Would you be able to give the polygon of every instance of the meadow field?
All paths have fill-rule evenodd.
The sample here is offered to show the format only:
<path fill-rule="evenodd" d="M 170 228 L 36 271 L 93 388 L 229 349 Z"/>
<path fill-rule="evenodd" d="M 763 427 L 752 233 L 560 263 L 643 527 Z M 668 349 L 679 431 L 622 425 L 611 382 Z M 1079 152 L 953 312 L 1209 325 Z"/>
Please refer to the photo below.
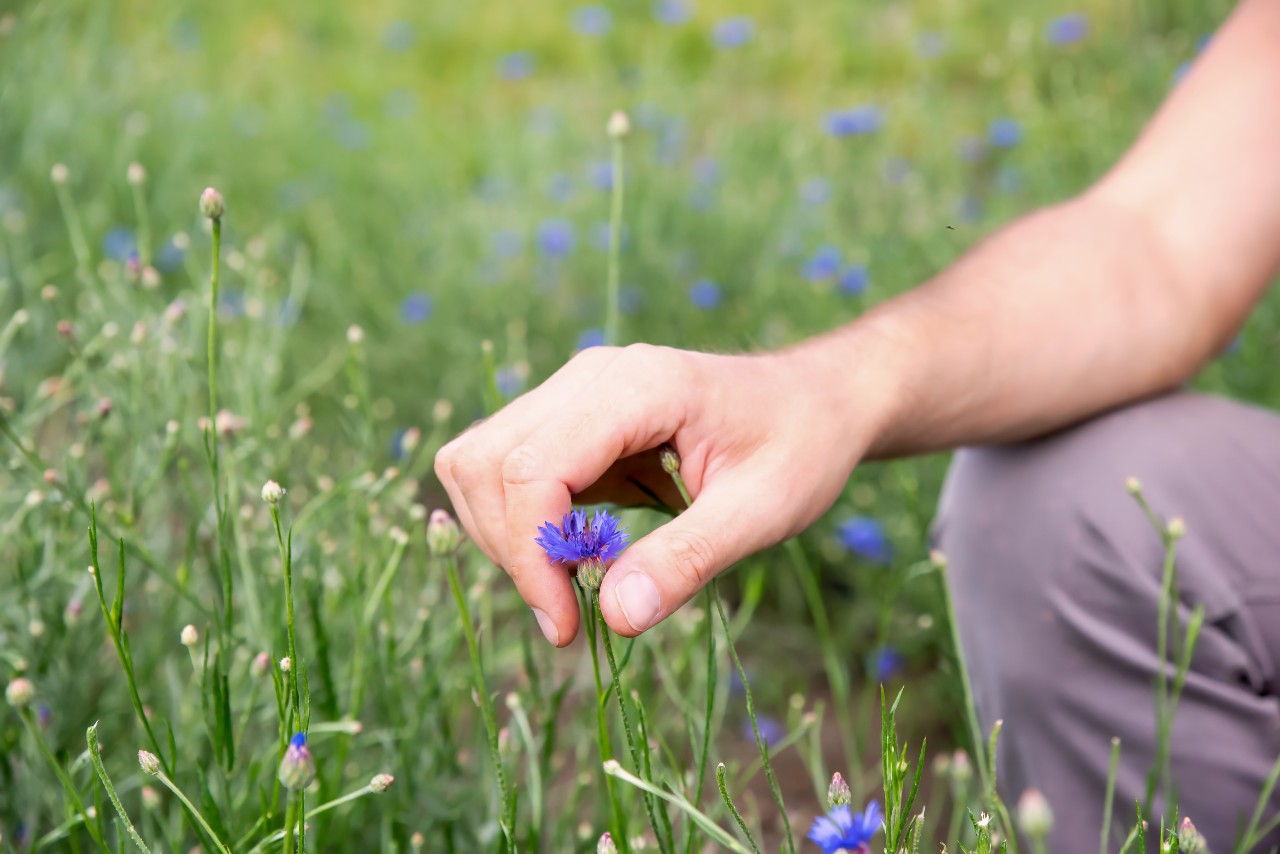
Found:
<path fill-rule="evenodd" d="M 633 643 L 593 623 L 570 649 L 551 650 L 503 573 L 455 534 L 431 461 L 443 442 L 605 338 L 610 264 L 618 269 L 616 340 L 725 351 L 777 347 L 837 325 L 928 278 L 1005 221 L 1082 190 L 1125 149 L 1231 8 L 1225 0 L 813 1 L 440 2 L 24 0 L 0 5 L 0 686 L 0 851 L 612 851 L 819 850 L 803 837 L 817 815 L 879 803 L 886 821 L 869 850 L 1041 850 L 1036 822 L 987 787 L 985 732 L 975 745 L 939 561 L 927 534 L 947 460 L 940 456 L 860 466 L 833 510 L 807 533 L 732 570 L 712 590 Z M 1269 297 L 1197 385 L 1266 404 L 1279 403 L 1276 302 Z M 664 521 L 660 512 L 617 510 L 633 538 Z M 629 117 L 624 138 L 605 133 L 615 109 Z M 1116 838 L 1134 843 L 1131 814 L 1116 817 Z"/>

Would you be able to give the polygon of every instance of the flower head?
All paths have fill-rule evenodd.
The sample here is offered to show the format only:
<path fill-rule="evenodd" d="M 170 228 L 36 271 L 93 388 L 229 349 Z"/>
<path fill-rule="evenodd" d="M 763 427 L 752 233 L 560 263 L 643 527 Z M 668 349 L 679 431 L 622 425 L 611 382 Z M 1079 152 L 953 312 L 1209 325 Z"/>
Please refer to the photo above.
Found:
<path fill-rule="evenodd" d="M 278 776 L 282 786 L 291 791 L 298 791 L 304 789 L 315 779 L 316 773 L 315 762 L 306 744 L 306 735 L 300 732 L 295 734 L 291 740 L 280 764 Z"/>
<path fill-rule="evenodd" d="M 18 677 L 7 684 L 5 691 L 6 701 L 15 708 L 20 709 L 25 708 L 34 700 L 36 692 L 34 684 L 28 679 L 24 677 Z"/>
<path fill-rule="evenodd" d="M 457 551 L 461 537 L 461 533 L 455 520 L 446 510 L 438 508 L 431 512 L 427 526 L 426 538 L 429 552 L 436 556 L 447 556 Z"/>
<path fill-rule="evenodd" d="M 154 754 L 145 750 L 138 750 L 138 756 L 139 764 L 142 771 L 148 775 L 155 776 L 160 772 L 161 768 L 158 757 Z"/>
<path fill-rule="evenodd" d="M 564 516 L 559 527 L 549 522 L 540 527 L 535 542 L 542 547 L 552 561 L 576 566 L 580 583 L 592 590 L 598 589 L 607 564 L 616 559 L 627 544 L 626 534 L 619 526 L 619 520 L 605 510 L 598 510 L 589 521 L 585 510 L 574 510 Z"/>
<path fill-rule="evenodd" d="M 893 549 L 880 524 L 874 519 L 862 516 L 852 516 L 839 525 L 837 536 L 844 547 L 858 556 L 874 564 L 887 565 L 893 560 Z"/>
<path fill-rule="evenodd" d="M 1045 839 L 1053 826 L 1053 816 L 1046 798 L 1037 789 L 1027 789 L 1022 793 L 1017 805 L 1017 822 L 1021 831 L 1034 839 Z"/>
<path fill-rule="evenodd" d="M 849 806 L 852 799 L 851 789 L 840 773 L 836 771 L 832 777 L 828 792 L 829 809 L 835 809 L 842 806 Z"/>
<path fill-rule="evenodd" d="M 1070 13 L 1058 17 L 1051 20 L 1046 27 L 1045 34 L 1046 40 L 1051 44 L 1057 46 L 1064 46 L 1080 42 L 1089 34 L 1089 22 L 1087 17 L 1080 13 Z"/>
<path fill-rule="evenodd" d="M 863 813 L 854 813 L 849 805 L 842 805 L 832 808 L 827 815 L 817 818 L 806 837 L 816 843 L 825 854 L 834 854 L 841 851 L 850 852 L 867 852 L 869 842 L 880 829 L 882 818 L 878 804 L 873 800 Z"/>
<path fill-rule="evenodd" d="M 374 793 L 385 793 L 394 781 L 394 777 L 389 774 L 378 774 L 373 777 L 369 785 L 370 790 Z"/>
<path fill-rule="evenodd" d="M 201 214 L 211 220 L 216 220 L 221 218 L 224 212 L 224 201 L 220 193 L 212 187 L 208 187 L 202 193 L 199 200 L 199 209 Z"/>
<path fill-rule="evenodd" d="M 268 480 L 263 486 L 261 490 L 261 497 L 264 502 L 272 506 L 278 505 L 287 491 L 279 484 L 273 480 Z"/>

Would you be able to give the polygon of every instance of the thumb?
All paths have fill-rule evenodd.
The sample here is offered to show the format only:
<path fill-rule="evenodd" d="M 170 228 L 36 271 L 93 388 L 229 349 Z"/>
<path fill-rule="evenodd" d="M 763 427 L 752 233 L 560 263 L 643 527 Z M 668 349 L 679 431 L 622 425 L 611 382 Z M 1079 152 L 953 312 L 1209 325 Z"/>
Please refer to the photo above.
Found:
<path fill-rule="evenodd" d="M 751 497 L 759 494 L 759 485 L 766 482 L 757 473 L 740 471 L 724 475 L 707 486 L 687 511 L 630 546 L 605 575 L 600 591 L 600 604 L 606 622 L 620 635 L 631 637 L 642 633 L 678 609 L 717 575 L 743 557 L 774 544 L 786 535 L 788 527 L 780 515 Z"/>

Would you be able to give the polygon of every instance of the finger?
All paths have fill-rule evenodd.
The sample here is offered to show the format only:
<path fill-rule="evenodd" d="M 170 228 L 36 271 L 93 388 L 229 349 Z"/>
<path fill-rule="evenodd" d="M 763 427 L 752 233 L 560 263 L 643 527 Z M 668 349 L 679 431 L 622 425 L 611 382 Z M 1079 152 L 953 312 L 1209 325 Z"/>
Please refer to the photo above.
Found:
<path fill-rule="evenodd" d="M 791 533 L 781 514 L 743 496 L 757 494 L 767 474 L 755 466 L 724 473 L 706 486 L 688 510 L 629 547 L 606 574 L 599 594 L 604 619 L 618 635 L 637 636 L 674 612 L 726 568 L 742 558 L 777 543 Z"/>

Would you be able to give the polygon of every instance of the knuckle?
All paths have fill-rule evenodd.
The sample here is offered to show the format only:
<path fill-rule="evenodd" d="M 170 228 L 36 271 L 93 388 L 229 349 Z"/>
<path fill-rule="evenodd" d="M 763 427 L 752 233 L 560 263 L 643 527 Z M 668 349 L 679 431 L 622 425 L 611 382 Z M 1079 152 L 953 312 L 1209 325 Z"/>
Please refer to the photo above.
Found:
<path fill-rule="evenodd" d="M 528 444 L 524 444 L 511 451 L 505 458 L 502 465 L 502 478 L 504 483 L 522 484 L 534 479 L 540 467 L 542 456 L 537 449 Z"/>
<path fill-rule="evenodd" d="M 434 470 L 438 478 L 443 482 L 453 481 L 454 475 L 454 470 L 457 466 L 460 454 L 459 441 L 455 440 L 441 447 L 436 454 L 434 460 Z"/>
<path fill-rule="evenodd" d="M 716 558 L 716 549 L 710 539 L 693 531 L 681 531 L 673 534 L 669 539 L 668 546 L 672 567 L 687 584 L 690 588 L 697 589 L 705 585 L 715 574 Z"/>

